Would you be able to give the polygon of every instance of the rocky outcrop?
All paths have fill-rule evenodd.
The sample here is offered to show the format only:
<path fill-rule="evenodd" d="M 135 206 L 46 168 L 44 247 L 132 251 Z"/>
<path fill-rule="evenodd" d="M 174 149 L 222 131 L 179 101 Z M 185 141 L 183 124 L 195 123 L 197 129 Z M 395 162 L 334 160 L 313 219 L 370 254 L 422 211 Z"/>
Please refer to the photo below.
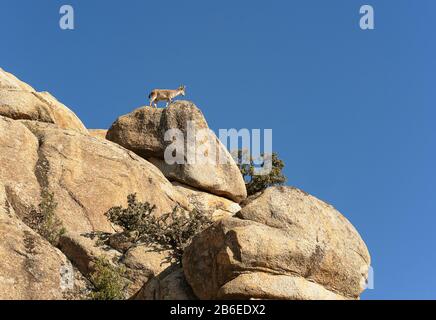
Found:
<path fill-rule="evenodd" d="M 12 267 L 13 263 L 19 263 L 19 254 L 16 258 L 11 251 L 1 255 L 11 262 L 1 270 L 0 289 L 3 283 L 16 286 L 6 297 L 0 294 L 0 298 L 23 299 L 67 299 L 76 297 L 77 286 L 83 287 L 82 282 L 75 285 L 74 290 L 60 290 L 54 291 L 50 288 L 57 285 L 53 277 L 60 272 L 54 270 L 54 265 L 73 265 L 78 268 L 77 275 L 81 273 L 87 276 L 92 272 L 96 258 L 104 256 L 125 264 L 128 268 L 129 294 L 133 295 L 150 279 L 161 272 L 167 265 L 157 266 L 161 253 L 151 252 L 140 254 L 131 248 L 124 256 L 115 250 L 105 250 L 95 245 L 94 241 L 82 235 L 96 231 L 114 232 L 114 228 L 103 214 L 110 208 L 125 203 L 128 194 L 137 193 L 138 198 L 156 205 L 156 214 L 170 212 L 175 206 L 190 207 L 188 200 L 162 174 L 156 167 L 129 151 L 115 144 L 70 130 L 59 129 L 56 125 L 32 121 L 16 121 L 0 116 L 0 202 L 1 214 L 11 214 L 22 227 L 31 231 L 18 218 L 25 220 L 33 208 L 37 208 L 41 200 L 40 194 L 43 189 L 53 193 L 57 203 L 56 214 L 68 232 L 60 238 L 60 248 L 67 257 L 61 254 L 55 259 L 51 250 L 59 255 L 61 253 L 33 231 L 32 235 L 42 243 L 40 247 L 41 253 L 34 262 L 41 269 L 40 276 L 48 278 L 44 281 L 35 280 L 35 290 L 25 293 L 24 289 L 32 278 L 19 274 L 15 276 Z M 47 293 L 38 292 L 36 285 L 48 289 Z M 47 272 L 53 272 L 52 276 L 47 276 Z M 5 223 L 1 219 L 0 228 Z M 19 241 L 17 236 L 12 242 Z M 16 247 L 9 247 L 16 251 Z M 11 233 L 9 228 L 6 232 Z"/>
<path fill-rule="evenodd" d="M 366 247 L 356 230 L 342 215 L 331 206 L 297 189 L 289 187 L 273 187 L 256 196 L 249 199 L 241 211 L 237 214 L 238 218 L 230 218 L 219 221 L 196 237 L 183 256 L 184 271 L 188 281 L 197 296 L 202 299 L 230 298 L 293 299 L 357 299 L 363 290 L 370 262 L 370 258 Z"/>
<path fill-rule="evenodd" d="M 9 170 L 2 170 L 2 175 L 10 175 L 7 185 L 13 199 L 11 204 L 22 217 L 30 210 L 26 202 L 36 206 L 39 202 L 38 192 L 43 188 L 53 193 L 58 204 L 57 214 L 68 231 L 77 232 L 105 231 L 112 232 L 113 228 L 103 213 L 114 206 L 126 204 L 127 195 L 137 193 L 140 201 L 148 201 L 156 205 L 156 214 L 168 213 L 176 206 L 188 207 L 188 202 L 155 167 L 145 160 L 115 144 L 70 130 L 60 129 L 54 125 L 32 121 L 7 122 L 3 125 L 9 124 L 10 131 L 23 131 L 21 140 L 28 141 L 29 146 L 26 150 L 22 150 L 26 146 L 18 141 L 14 144 L 15 149 L 9 147 L 8 151 L 15 154 L 14 158 L 6 154 L 2 155 L 9 164 Z M 19 172 L 24 175 L 22 179 L 17 179 L 13 172 Z M 30 201 L 23 201 L 28 197 Z M 17 192 L 21 194 L 14 197 Z"/>
<path fill-rule="evenodd" d="M 6 117 L 17 120 L 21 119 L 26 120 L 31 120 L 56 124 L 59 128 L 74 130 L 86 134 L 87 130 L 78 117 L 67 107 L 54 98 L 49 92 L 36 92 L 33 88 L 17 79 L 16 77 L 0 69 L 0 115 Z"/>
<path fill-rule="evenodd" d="M 247 199 L 245 185 L 238 168 L 225 148 L 209 129 L 201 111 L 190 102 L 182 101 L 173 103 L 167 109 L 141 108 L 118 119 L 109 130 L 87 130 L 74 114 L 47 93 L 39 93 L 12 75 L 0 69 L 0 264 L 0 299 L 79 299 L 85 297 L 91 285 L 88 281 L 98 259 L 103 257 L 124 268 L 128 297 L 133 299 L 357 299 L 364 287 L 370 260 L 366 246 L 353 226 L 333 207 L 297 189 L 290 187 L 273 187 Z M 115 206 L 126 206 L 127 195 L 135 193 L 139 201 L 154 204 L 156 216 L 170 212 L 177 206 L 190 210 L 197 209 L 215 220 L 213 225 L 194 237 L 183 256 L 183 267 L 168 263 L 172 253 L 133 243 L 135 232 L 118 233 L 119 228 L 108 221 L 105 212 Z M 57 206 L 54 213 L 66 230 L 55 247 L 30 228 L 29 215 L 44 200 L 41 194 L 53 194 Z M 186 158 L 190 154 L 212 160 L 220 154 L 222 162 L 188 163 L 169 164 L 164 153 L 181 137 L 190 143 L 182 143 Z M 103 247 L 94 236 L 103 232 L 107 238 Z M 175 135 L 165 140 L 165 134 L 172 129 Z M 191 130 L 204 132 L 198 137 Z"/>
<path fill-rule="evenodd" d="M 230 154 L 213 133 L 209 129 L 202 113 L 193 103 L 185 101 L 178 101 L 173 103 L 167 109 L 161 109 L 145 107 L 137 109 L 131 113 L 118 118 L 108 131 L 106 138 L 132 151 L 155 164 L 164 174 L 168 178 L 216 195 L 226 197 L 236 202 L 240 202 L 246 198 L 246 191 L 244 182 L 239 170 Z M 164 160 L 165 152 L 170 145 L 177 146 L 181 152 L 179 160 L 184 163 L 169 163 L 168 159 Z M 165 134 L 171 133 L 170 129 L 177 129 L 177 132 L 173 132 L 165 140 Z M 177 144 L 172 140 L 177 136 Z"/>

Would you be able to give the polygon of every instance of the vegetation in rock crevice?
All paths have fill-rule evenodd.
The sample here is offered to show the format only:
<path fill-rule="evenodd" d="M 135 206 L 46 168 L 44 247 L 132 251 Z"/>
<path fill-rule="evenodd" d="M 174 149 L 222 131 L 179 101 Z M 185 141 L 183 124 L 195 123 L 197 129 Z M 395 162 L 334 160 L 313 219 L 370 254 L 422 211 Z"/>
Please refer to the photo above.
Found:
<path fill-rule="evenodd" d="M 60 236 L 65 233 L 65 229 L 62 224 L 60 220 L 57 218 L 56 213 L 57 203 L 54 198 L 54 194 L 50 192 L 44 188 L 41 192 L 41 200 L 37 208 L 32 208 L 28 214 L 24 217 L 23 222 L 39 234 L 48 241 L 54 246 L 57 246 L 59 241 Z"/>
<path fill-rule="evenodd" d="M 116 265 L 111 263 L 106 257 L 99 257 L 95 262 L 94 271 L 90 275 L 89 279 L 94 286 L 94 290 L 90 294 L 90 298 L 94 300 L 122 300 L 126 298 L 124 291 L 126 286 L 126 282 L 123 277 L 126 272 L 125 268 Z"/>
<path fill-rule="evenodd" d="M 138 201 L 135 194 L 128 195 L 128 204 L 127 208 L 117 207 L 113 207 L 105 214 L 111 222 L 121 227 L 124 234 L 132 240 L 132 245 L 144 244 L 152 248 L 157 251 L 167 251 L 171 253 L 166 262 L 175 263 L 181 263 L 184 250 L 191 241 L 194 236 L 212 224 L 210 217 L 203 213 L 197 210 L 187 211 L 177 206 L 169 213 L 158 216 L 154 213 L 156 207 L 151 205 L 147 202 L 142 202 Z"/>

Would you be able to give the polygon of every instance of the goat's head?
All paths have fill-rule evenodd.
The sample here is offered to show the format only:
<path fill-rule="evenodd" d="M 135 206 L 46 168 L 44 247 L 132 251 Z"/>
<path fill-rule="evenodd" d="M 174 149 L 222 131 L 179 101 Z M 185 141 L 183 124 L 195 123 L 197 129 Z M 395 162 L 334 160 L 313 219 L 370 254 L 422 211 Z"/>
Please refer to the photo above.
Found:
<path fill-rule="evenodd" d="M 178 89 L 183 97 L 184 95 L 185 97 L 185 91 L 186 87 L 187 86 L 181 85 Z"/>

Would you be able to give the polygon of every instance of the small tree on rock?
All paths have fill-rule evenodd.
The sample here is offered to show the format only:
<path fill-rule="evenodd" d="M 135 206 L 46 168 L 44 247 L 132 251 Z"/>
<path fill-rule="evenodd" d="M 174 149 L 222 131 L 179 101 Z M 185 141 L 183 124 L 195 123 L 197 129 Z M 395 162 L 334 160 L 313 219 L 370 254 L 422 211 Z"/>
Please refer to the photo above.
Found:
<path fill-rule="evenodd" d="M 184 250 L 194 236 L 212 224 L 211 218 L 198 210 L 186 211 L 176 206 L 171 212 L 160 216 L 154 214 L 155 207 L 146 202 L 142 202 L 138 201 L 135 194 L 128 195 L 128 204 L 127 208 L 117 207 L 113 207 L 105 214 L 111 222 L 121 227 L 124 233 L 133 239 L 133 244 L 144 244 L 153 248 L 157 251 L 167 251 L 171 252 L 168 262 L 173 262 L 180 263 Z"/>
<path fill-rule="evenodd" d="M 260 175 L 255 173 L 259 170 L 266 168 L 265 160 L 259 165 L 256 165 L 256 163 L 251 155 L 247 155 L 247 152 L 239 149 L 237 155 L 238 159 L 237 164 L 243 176 L 246 185 L 247 193 L 249 196 L 264 190 L 269 187 L 278 185 L 282 185 L 286 182 L 286 178 L 282 171 L 285 165 L 283 161 L 278 157 L 277 153 L 272 153 L 270 157 L 265 157 L 265 155 L 261 153 L 261 159 L 267 159 L 271 162 L 271 170 L 265 174 Z"/>

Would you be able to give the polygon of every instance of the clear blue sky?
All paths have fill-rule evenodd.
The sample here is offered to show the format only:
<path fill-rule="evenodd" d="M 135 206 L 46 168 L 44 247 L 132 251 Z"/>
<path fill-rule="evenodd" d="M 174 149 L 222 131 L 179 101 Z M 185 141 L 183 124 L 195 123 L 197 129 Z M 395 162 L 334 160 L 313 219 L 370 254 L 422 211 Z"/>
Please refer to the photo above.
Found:
<path fill-rule="evenodd" d="M 436 298 L 436 231 L 436 171 L 436 103 L 436 2 L 432 0 L 390 0 L 208 1 L 201 0 L 171 1 L 137 1 L 70 0 L 66 1 L 0 0 L 0 66 L 18 76 L 38 89 L 49 91 L 74 110 L 89 128 L 107 128 L 118 117 L 145 103 L 147 91 L 154 87 L 175 87 L 182 83 L 188 85 L 188 97 L 202 109 L 212 128 L 273 128 L 273 147 L 285 161 L 289 183 L 333 204 L 356 226 L 370 250 L 375 271 L 375 289 L 365 292 L 363 299 Z M 358 28 L 359 9 L 364 3 L 375 6 L 376 31 L 363 31 Z M 61 4 L 72 4 L 76 12 L 76 31 L 62 31 L 58 25 Z"/>

